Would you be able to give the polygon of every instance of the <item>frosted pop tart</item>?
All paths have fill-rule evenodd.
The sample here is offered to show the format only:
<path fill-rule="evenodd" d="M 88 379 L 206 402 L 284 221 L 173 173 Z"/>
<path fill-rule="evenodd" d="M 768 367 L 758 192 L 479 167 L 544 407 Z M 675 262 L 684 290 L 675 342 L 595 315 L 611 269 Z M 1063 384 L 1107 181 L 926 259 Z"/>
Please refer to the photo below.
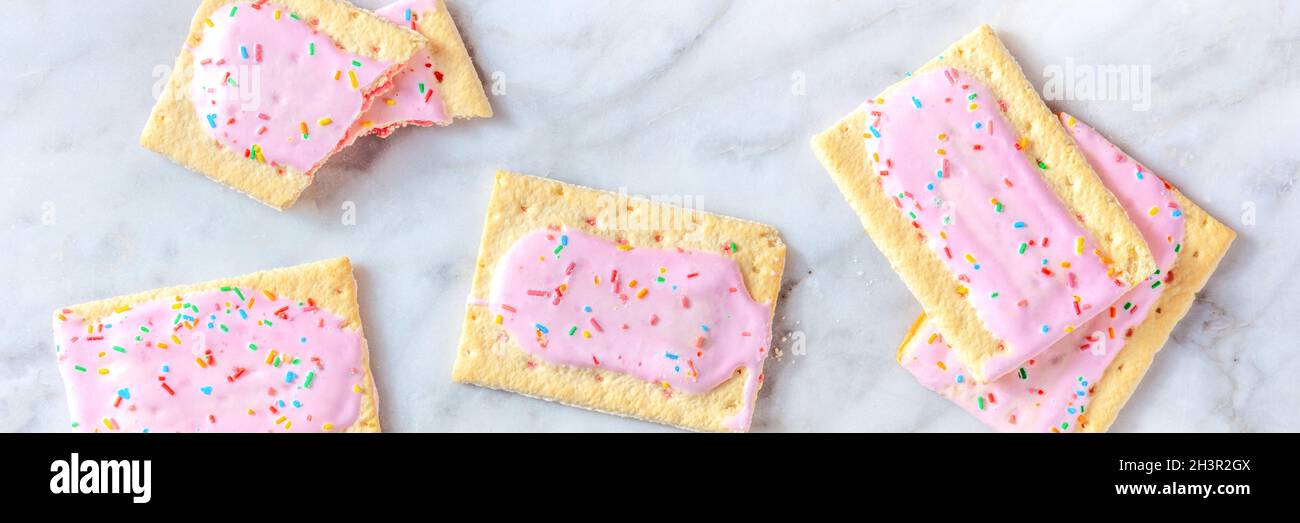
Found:
<path fill-rule="evenodd" d="M 377 395 L 369 366 L 368 348 L 363 333 L 351 264 L 346 257 L 192 285 L 168 288 L 62 308 L 55 312 L 53 323 L 57 364 L 64 381 L 73 429 L 85 432 L 380 432 Z"/>
<path fill-rule="evenodd" d="M 382 18 L 417 31 L 432 43 L 412 57 L 393 79 L 393 88 L 381 96 L 357 122 L 355 135 L 370 134 L 386 137 L 398 128 L 410 125 L 425 127 L 449 125 L 456 118 L 487 118 L 492 116 L 492 109 L 469 54 L 456 26 L 443 0 L 400 0 L 376 11 Z"/>
<path fill-rule="evenodd" d="M 299 0 L 257 1 L 203 0 L 170 78 L 140 138 L 143 146 L 280 210 L 290 206 L 311 182 L 314 174 L 329 157 L 355 138 L 352 125 L 370 107 L 373 97 L 391 87 L 391 79 L 413 55 L 430 44 L 427 39 L 406 28 L 398 26 L 340 0 Z"/>
<path fill-rule="evenodd" d="M 784 265 L 785 245 L 773 227 L 502 171 L 497 176 L 489 207 L 466 319 L 452 377 L 457 381 L 500 389 L 571 405 L 701 431 L 748 431 L 771 342 L 771 323 Z"/>
<path fill-rule="evenodd" d="M 1155 273 L 1042 354 L 1023 363 L 1016 371 L 991 383 L 979 384 L 966 378 L 966 368 L 939 329 L 922 314 L 899 349 L 898 359 L 923 385 L 947 397 L 996 430 L 1028 432 L 1106 432 L 1135 389 L 1178 321 L 1184 316 L 1235 238 L 1235 233 L 1182 195 L 1176 188 L 1106 140 L 1092 128 L 1067 115 L 1061 115 L 1067 129 L 1103 181 L 1125 207 L 1151 247 L 1160 268 Z"/>
<path fill-rule="evenodd" d="M 1143 237 L 1039 98 L 1013 58 L 989 27 L 984 25 L 814 139 L 814 149 L 862 221 L 868 233 L 969 366 L 970 378 L 986 382 L 1010 372 L 1077 328 L 1157 268 Z"/>

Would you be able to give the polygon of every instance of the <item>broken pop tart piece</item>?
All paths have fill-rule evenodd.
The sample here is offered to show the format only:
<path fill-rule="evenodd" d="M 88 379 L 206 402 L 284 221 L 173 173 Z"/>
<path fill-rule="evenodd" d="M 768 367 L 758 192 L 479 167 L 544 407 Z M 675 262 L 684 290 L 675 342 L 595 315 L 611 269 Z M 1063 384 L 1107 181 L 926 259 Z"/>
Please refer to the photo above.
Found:
<path fill-rule="evenodd" d="M 697 430 L 748 431 L 771 339 L 771 319 L 779 290 L 785 247 L 775 230 L 767 226 L 505 172 L 499 173 L 489 208 L 467 319 L 452 376 L 458 381 L 501 389 L 581 407 Z"/>
<path fill-rule="evenodd" d="M 393 89 L 382 95 L 358 121 L 356 135 L 371 133 L 385 138 L 398 128 L 409 125 L 425 127 L 450 124 L 454 118 L 492 117 L 492 110 L 465 45 L 443 0 L 401 0 L 376 11 L 378 15 L 394 23 L 416 30 L 432 43 L 410 59 L 393 79 Z"/>
<path fill-rule="evenodd" d="M 305 265 L 205 283 L 158 290 L 60 309 L 54 317 L 55 352 L 65 387 L 74 430 L 89 432 L 314 432 L 318 431 L 379 432 L 376 392 L 369 368 L 368 351 L 361 327 L 351 266 L 346 257 Z"/>
<path fill-rule="evenodd" d="M 390 88 L 392 74 L 429 42 L 417 33 L 392 24 L 339 0 L 310 0 L 250 1 L 206 0 L 201 4 L 177 63 L 141 137 L 142 145 L 282 211 L 292 204 L 311 182 L 314 173 L 329 157 L 355 138 L 352 132 L 354 122 L 370 107 L 373 96 Z"/>
<path fill-rule="evenodd" d="M 1150 246 L 1161 269 L 1105 308 L 1102 313 L 1039 355 L 1022 363 L 1015 371 L 991 383 L 981 384 L 969 379 L 967 368 L 937 328 L 922 315 L 900 348 L 897 360 L 925 386 L 947 397 L 996 430 L 1026 432 L 1104 432 L 1109 428 L 1175 325 L 1187 311 L 1235 237 L 1235 233 L 1188 200 L 1171 185 L 1121 151 L 1094 130 L 1069 115 L 1061 115 L 1066 128 L 1108 188 L 1124 206 Z"/>
<path fill-rule="evenodd" d="M 1154 260 L 1136 228 L 1080 154 L 991 29 L 984 25 L 952 46 L 940 56 L 866 104 L 835 127 L 814 139 L 814 149 L 892 266 L 969 364 L 971 377 L 979 382 L 998 378 L 1068 334 L 1154 270 Z"/>

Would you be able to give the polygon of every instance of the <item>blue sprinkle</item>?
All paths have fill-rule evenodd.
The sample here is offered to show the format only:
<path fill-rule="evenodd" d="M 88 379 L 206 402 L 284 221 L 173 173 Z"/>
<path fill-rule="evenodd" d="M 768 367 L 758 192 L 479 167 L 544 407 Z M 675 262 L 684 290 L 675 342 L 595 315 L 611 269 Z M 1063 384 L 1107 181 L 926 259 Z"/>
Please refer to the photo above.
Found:
<path fill-rule="evenodd" d="M 1043 325 L 1041 328 L 1042 332 L 1044 333 L 1048 333 L 1050 329 L 1048 325 Z"/>
<path fill-rule="evenodd" d="M 681 367 L 679 366 L 675 366 L 674 369 L 674 371 L 680 373 L 681 369 Z"/>
<path fill-rule="evenodd" d="M 248 317 L 248 316 L 245 310 L 241 309 L 240 308 L 239 312 L 242 318 L 246 320 Z"/>
<path fill-rule="evenodd" d="M 973 125 L 976 130 L 980 129 L 983 127 L 983 123 L 979 121 L 975 121 Z"/>
<path fill-rule="evenodd" d="M 941 179 L 944 177 L 944 173 L 942 169 L 936 171 L 936 176 Z"/>
<path fill-rule="evenodd" d="M 405 20 L 410 21 L 412 18 L 412 10 L 408 7 L 405 11 Z"/>
<path fill-rule="evenodd" d="M 278 402 L 277 402 L 279 407 L 282 408 L 285 406 L 285 402 L 282 400 L 278 400 Z"/>
<path fill-rule="evenodd" d="M 976 264 L 973 266 L 974 270 L 980 270 L 981 267 L 980 264 Z"/>
<path fill-rule="evenodd" d="M 300 343 L 304 343 L 304 345 L 307 341 L 307 337 L 304 336 L 300 338 Z"/>
<path fill-rule="evenodd" d="M 869 129 L 874 136 L 874 137 L 879 138 L 881 136 L 878 130 L 873 126 L 869 126 Z"/>
<path fill-rule="evenodd" d="M 124 399 L 130 400 L 130 395 L 129 388 L 125 388 L 117 391 L 118 396 Z"/>
<path fill-rule="evenodd" d="M 1021 221 L 1018 221 L 1013 224 L 1014 228 L 1018 229 L 1025 228 L 1026 226 L 1025 222 Z"/>
<path fill-rule="evenodd" d="M 1172 212 L 1172 216 L 1175 218 L 1178 218 L 1182 216 L 1182 211 L 1177 209 Z"/>
<path fill-rule="evenodd" d="M 569 242 L 568 241 L 568 236 L 564 234 L 561 238 L 561 244 L 567 246 Z"/>
<path fill-rule="evenodd" d="M 1136 176 L 1138 180 L 1142 180 L 1144 179 L 1144 175 L 1142 171 L 1141 170 L 1137 170 L 1136 172 Z"/>
<path fill-rule="evenodd" d="M 202 392 L 206 395 L 210 395 L 213 389 L 211 386 L 207 386 L 200 388 L 201 392 Z"/>
<path fill-rule="evenodd" d="M 217 126 L 216 122 L 217 114 L 210 114 L 206 116 L 211 128 L 216 128 Z"/>
<path fill-rule="evenodd" d="M 1079 390 L 1075 393 L 1080 397 L 1084 397 L 1087 395 L 1085 390 Z"/>
<path fill-rule="evenodd" d="M 241 45 L 240 48 L 241 54 L 243 59 L 248 59 L 249 57 L 248 51 L 246 46 Z"/>
<path fill-rule="evenodd" d="M 162 372 L 166 373 L 169 372 L 170 367 L 168 366 L 170 365 L 163 365 L 162 368 Z"/>
<path fill-rule="evenodd" d="M 679 359 L 679 355 L 674 353 L 665 353 L 665 356 L 669 359 L 673 360 L 677 360 Z"/>
<path fill-rule="evenodd" d="M 584 306 L 583 310 L 588 313 L 592 312 L 592 310 L 590 306 Z"/>
<path fill-rule="evenodd" d="M 149 433 L 151 429 L 145 428 L 142 431 L 142 433 Z"/>
<path fill-rule="evenodd" d="M 291 371 L 286 372 L 285 381 L 287 383 L 291 383 L 297 378 L 297 374 Z"/>
<path fill-rule="evenodd" d="M 294 400 L 293 402 L 293 406 L 299 408 L 301 407 L 301 402 L 298 400 Z"/>
<path fill-rule="evenodd" d="M 701 325 L 703 332 L 709 332 L 709 327 L 706 325 Z"/>
<path fill-rule="evenodd" d="M 214 323 L 210 322 L 208 323 L 207 324 L 207 328 L 210 329 L 214 328 Z"/>
<path fill-rule="evenodd" d="M 1073 407 L 1071 407 L 1066 410 L 1071 414 L 1075 414 L 1076 413 L 1076 409 Z"/>
<path fill-rule="evenodd" d="M 934 189 L 934 184 L 932 183 L 928 183 L 926 187 L 927 187 L 927 190 L 933 191 Z"/>
<path fill-rule="evenodd" d="M 956 378 L 957 383 L 959 383 L 959 384 L 964 382 L 964 375 L 960 375 L 959 373 Z"/>
<path fill-rule="evenodd" d="M 539 323 L 538 322 L 535 326 L 535 327 L 544 334 L 548 334 L 549 330 L 543 325 Z"/>
<path fill-rule="evenodd" d="M 919 109 L 923 107 L 920 100 L 914 96 L 912 98 L 913 104 L 914 102 L 915 107 Z"/>

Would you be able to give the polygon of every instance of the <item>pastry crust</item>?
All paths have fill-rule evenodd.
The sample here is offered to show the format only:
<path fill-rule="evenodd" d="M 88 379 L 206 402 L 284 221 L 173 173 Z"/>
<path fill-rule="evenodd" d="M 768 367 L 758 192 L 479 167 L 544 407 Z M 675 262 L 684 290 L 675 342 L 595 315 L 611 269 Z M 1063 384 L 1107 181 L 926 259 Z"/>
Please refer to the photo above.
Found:
<path fill-rule="evenodd" d="M 251 161 L 223 146 L 208 134 L 195 114 L 189 91 L 194 65 L 192 50 L 201 41 L 206 19 L 233 2 L 229 0 L 204 0 L 197 11 L 171 75 L 152 112 L 140 139 L 141 146 L 159 153 L 190 169 L 237 190 L 278 210 L 284 210 L 293 204 L 313 180 L 304 173 L 287 166 L 276 167 Z M 338 0 L 277 0 L 277 3 L 307 19 L 318 20 L 317 28 L 350 53 L 401 65 L 429 41 L 415 32 L 392 24 L 374 14 Z"/>
<path fill-rule="evenodd" d="M 495 323 L 484 301 L 488 298 L 496 264 L 520 237 L 548 226 L 566 226 L 635 247 L 670 249 L 677 248 L 718 252 L 720 246 L 734 242 L 739 248 L 730 255 L 738 264 L 751 298 L 775 309 L 787 249 L 775 228 L 758 223 L 699 212 L 680 213 L 693 226 L 620 230 L 600 214 L 602 207 L 627 204 L 629 220 L 649 211 L 663 217 L 682 209 L 644 200 L 619 200 L 616 194 L 503 171 L 498 172 L 489 205 L 469 305 L 453 372 L 453 380 L 498 389 L 579 407 L 701 431 L 727 431 L 726 421 L 756 397 L 744 398 L 744 370 L 708 393 L 693 396 L 676 391 L 668 396 L 661 385 L 603 369 L 557 366 L 536 360 L 505 335 L 505 330 Z"/>
<path fill-rule="evenodd" d="M 1052 167 L 1042 172 L 1045 179 L 1073 214 L 1087 218 L 1080 224 L 1089 231 L 1111 260 L 1117 276 L 1128 282 L 1140 282 L 1156 270 L 1155 261 L 1141 235 L 1113 195 L 1105 187 L 1075 145 L 1039 97 L 1017 63 L 990 28 L 985 24 L 950 47 L 941 55 L 915 71 L 917 75 L 937 68 L 954 67 L 984 83 L 1009 108 L 1003 114 L 1026 140 L 1025 153 L 1028 158 L 1038 158 Z M 985 382 L 998 376 L 983 376 L 983 363 L 1000 353 L 999 342 L 979 320 L 974 306 L 957 292 L 960 281 L 916 235 L 913 228 L 883 192 L 866 160 L 865 131 L 867 113 L 860 108 L 813 139 L 813 149 L 861 220 L 868 234 L 960 355 L 978 381 Z M 905 80 L 887 89 L 881 96 L 887 96 L 909 80 Z"/>
<path fill-rule="evenodd" d="M 417 25 L 419 32 L 431 41 L 434 49 L 433 53 L 439 70 L 444 73 L 444 82 L 439 85 L 439 91 L 443 98 L 448 114 L 456 119 L 489 118 L 494 114 L 475 67 L 456 25 L 443 0 L 437 0 L 437 11 L 433 13 L 423 13 L 420 18 L 424 23 Z"/>
<path fill-rule="evenodd" d="M 1184 317 L 1194 303 L 1196 295 L 1204 286 L 1228 250 L 1236 235 L 1233 230 L 1215 219 L 1176 189 L 1169 187 L 1184 213 L 1185 229 L 1181 251 L 1169 272 L 1175 276 L 1157 300 L 1144 321 L 1134 329 L 1132 335 L 1095 385 L 1088 406 L 1087 421 L 1082 422 L 1079 432 L 1103 432 L 1107 431 L 1148 370 L 1157 352 L 1164 346 L 1176 324 Z M 897 358 L 901 365 L 904 360 L 906 347 L 928 317 L 923 312 L 910 329 L 898 350 Z"/>
<path fill-rule="evenodd" d="M 227 278 L 201 283 L 164 288 L 65 307 L 55 311 L 53 321 L 58 323 L 62 309 L 67 309 L 91 323 L 110 315 L 119 308 L 190 293 L 215 290 L 225 286 L 232 286 L 264 290 L 280 296 L 315 300 L 320 307 L 344 319 L 343 327 L 357 332 L 361 336 L 362 366 L 365 370 L 364 392 L 357 421 L 352 426 L 345 428 L 345 432 L 380 432 L 378 397 L 370 367 L 368 347 L 362 328 L 355 281 L 350 260 L 344 257 L 291 267 L 264 271 L 238 277 Z"/>

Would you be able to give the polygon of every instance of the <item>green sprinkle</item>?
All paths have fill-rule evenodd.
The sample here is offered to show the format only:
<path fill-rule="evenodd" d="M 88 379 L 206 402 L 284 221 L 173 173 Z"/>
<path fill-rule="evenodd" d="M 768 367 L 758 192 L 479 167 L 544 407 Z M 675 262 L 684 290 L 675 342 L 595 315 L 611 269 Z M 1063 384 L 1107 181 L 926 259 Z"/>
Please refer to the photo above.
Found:
<path fill-rule="evenodd" d="M 353 60 L 352 63 L 353 66 L 358 68 L 362 67 L 362 63 L 357 60 Z"/>
<path fill-rule="evenodd" d="M 1061 426 L 1061 429 L 1064 430 L 1068 430 L 1069 424 L 1068 422 L 1063 422 Z"/>
<path fill-rule="evenodd" d="M 1177 244 L 1176 245 L 1174 250 L 1176 253 L 1180 252 L 1181 248 L 1181 243 Z"/>
<path fill-rule="evenodd" d="M 1027 379 L 1027 372 L 1025 368 L 1021 367 L 1019 370 L 1019 375 L 1020 379 L 1025 380 Z"/>
<path fill-rule="evenodd" d="M 1152 289 L 1154 289 L 1158 287 L 1161 283 L 1161 281 L 1160 280 L 1156 280 L 1151 286 Z"/>
<path fill-rule="evenodd" d="M 982 395 L 976 399 L 980 410 L 985 410 L 985 401 Z"/>
<path fill-rule="evenodd" d="M 250 343 L 249 342 L 248 347 L 251 351 L 257 351 L 258 349 L 257 345 L 253 343 Z"/>
<path fill-rule="evenodd" d="M 998 292 L 994 292 L 991 294 L 991 298 L 995 299 L 999 297 L 1000 293 Z"/>
<path fill-rule="evenodd" d="M 241 301 L 245 301 L 246 299 L 239 288 L 238 287 L 234 287 L 233 289 L 236 294 L 240 299 Z"/>
<path fill-rule="evenodd" d="M 274 360 L 273 362 L 273 366 L 278 368 L 279 367 L 280 367 L 282 361 L 280 357 L 277 356 Z"/>
<path fill-rule="evenodd" d="M 220 329 L 224 332 L 229 332 L 229 330 L 227 326 L 224 323 L 219 325 Z"/>
<path fill-rule="evenodd" d="M 120 353 L 126 353 L 126 349 L 123 347 L 114 345 L 112 348 L 116 351 Z"/>
<path fill-rule="evenodd" d="M 271 320 L 261 320 L 263 321 L 265 325 L 269 327 L 273 325 Z"/>
<path fill-rule="evenodd" d="M 73 428 L 75 428 L 79 426 L 79 423 L 77 422 L 73 422 L 72 425 Z"/>
<path fill-rule="evenodd" d="M 314 42 L 310 43 L 309 44 L 309 55 L 314 56 L 315 54 L 315 46 Z"/>
<path fill-rule="evenodd" d="M 295 20 L 300 20 L 300 17 L 295 13 L 290 13 L 290 17 Z"/>
<path fill-rule="evenodd" d="M 1132 307 L 1132 303 L 1127 301 L 1123 307 L 1124 310 L 1127 310 L 1131 308 Z"/>
<path fill-rule="evenodd" d="M 1019 247 L 1018 252 L 1022 255 L 1026 252 L 1027 248 L 1027 243 L 1023 242 L 1022 242 Z"/>
<path fill-rule="evenodd" d="M 145 326 L 140 326 L 140 330 L 145 333 L 149 333 L 151 331 Z"/>
<path fill-rule="evenodd" d="M 1048 168 L 1046 164 L 1042 161 L 1038 160 L 1037 164 L 1040 169 L 1045 170 Z"/>
<path fill-rule="evenodd" d="M 730 249 L 732 253 L 738 252 L 738 248 L 736 243 L 731 241 L 730 245 Z"/>
<path fill-rule="evenodd" d="M 657 281 L 660 283 L 664 283 L 666 281 L 664 277 L 657 277 Z"/>
<path fill-rule="evenodd" d="M 77 371 L 82 372 L 86 372 L 87 370 L 86 368 L 80 365 L 75 365 L 74 368 Z"/>
<path fill-rule="evenodd" d="M 553 252 L 554 255 L 558 256 L 559 254 L 563 249 L 564 245 L 562 244 L 556 247 Z"/>
<path fill-rule="evenodd" d="M 304 383 L 304 388 L 311 388 L 312 383 L 314 379 L 314 371 L 309 371 L 306 376 Z"/>
<path fill-rule="evenodd" d="M 419 83 L 419 89 L 421 94 L 424 94 L 426 87 L 425 88 L 425 83 Z"/>
<path fill-rule="evenodd" d="M 569 332 L 569 335 L 572 336 L 576 333 L 577 329 L 577 327 L 576 326 L 572 326 Z"/>
<path fill-rule="evenodd" d="M 300 358 L 295 357 L 291 362 L 291 364 L 296 365 L 300 364 L 301 362 Z"/>
<path fill-rule="evenodd" d="M 229 292 L 231 289 L 232 288 L 228 286 L 224 286 L 220 288 L 220 291 L 225 292 Z"/>
<path fill-rule="evenodd" d="M 235 16 L 238 9 L 238 6 L 233 6 L 229 14 L 230 18 Z"/>

